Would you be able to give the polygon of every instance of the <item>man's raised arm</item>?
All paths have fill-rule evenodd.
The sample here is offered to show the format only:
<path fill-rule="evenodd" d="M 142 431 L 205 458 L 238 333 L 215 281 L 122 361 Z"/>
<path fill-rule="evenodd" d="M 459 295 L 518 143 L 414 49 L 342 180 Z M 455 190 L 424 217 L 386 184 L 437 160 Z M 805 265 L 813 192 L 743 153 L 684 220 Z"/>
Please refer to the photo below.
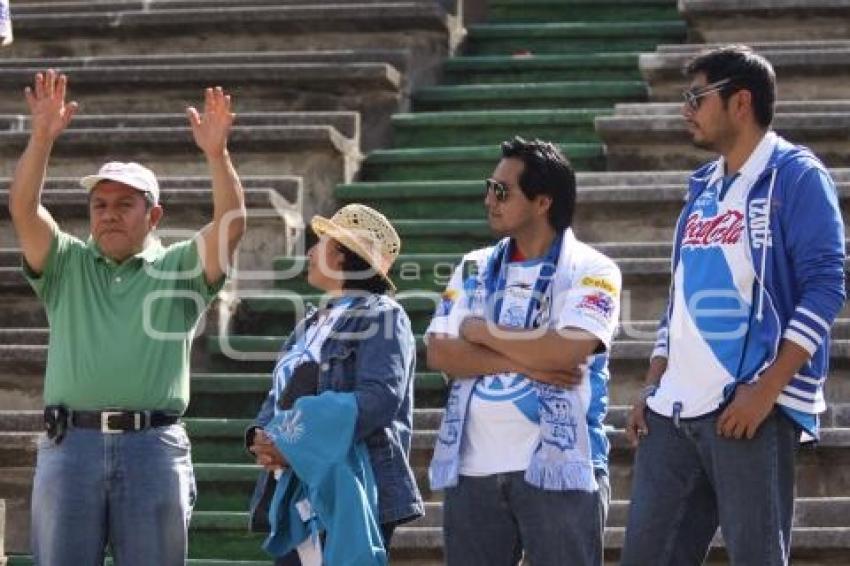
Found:
<path fill-rule="evenodd" d="M 238 176 L 232 164 L 227 147 L 227 140 L 234 118 L 231 108 L 231 98 L 219 87 L 206 89 L 203 115 L 191 106 L 187 111 L 196 144 L 203 152 L 210 168 L 213 191 L 213 221 L 200 231 L 201 244 L 199 250 L 206 281 L 211 284 L 220 280 L 232 263 L 235 251 L 246 229 L 246 214 L 243 190 Z"/>
<path fill-rule="evenodd" d="M 17 164 L 10 188 L 8 205 L 12 221 L 26 262 L 32 271 L 41 274 L 48 256 L 56 224 L 48 211 L 41 203 L 41 193 L 46 174 L 47 165 L 55 140 L 68 125 L 77 109 L 77 102 L 65 103 L 67 77 L 52 70 L 35 74 L 34 87 L 25 89 L 25 97 L 31 114 L 31 132 L 28 144 Z"/>

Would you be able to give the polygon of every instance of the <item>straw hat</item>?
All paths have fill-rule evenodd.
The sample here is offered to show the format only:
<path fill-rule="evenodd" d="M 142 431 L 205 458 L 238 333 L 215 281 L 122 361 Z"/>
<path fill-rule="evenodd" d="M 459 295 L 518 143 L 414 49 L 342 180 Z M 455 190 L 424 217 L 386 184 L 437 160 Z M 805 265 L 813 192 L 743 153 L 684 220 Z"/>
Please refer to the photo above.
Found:
<path fill-rule="evenodd" d="M 318 236 L 327 235 L 346 247 L 367 262 L 375 271 L 387 281 L 392 289 L 397 289 L 387 274 L 399 254 L 401 244 L 398 234 L 385 216 L 374 209 L 361 204 L 349 204 L 340 209 L 329 219 L 317 215 L 312 218 L 311 227 Z"/>

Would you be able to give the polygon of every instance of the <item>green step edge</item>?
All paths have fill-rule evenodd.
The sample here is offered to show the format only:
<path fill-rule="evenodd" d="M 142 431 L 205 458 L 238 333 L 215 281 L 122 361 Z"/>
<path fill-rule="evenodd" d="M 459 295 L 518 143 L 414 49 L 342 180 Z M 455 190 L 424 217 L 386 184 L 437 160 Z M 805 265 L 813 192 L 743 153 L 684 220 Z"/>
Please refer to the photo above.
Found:
<path fill-rule="evenodd" d="M 679 18 L 676 1 L 670 0 L 621 0 L 617 1 L 591 0 L 490 0 L 488 4 L 488 21 L 493 22 L 509 21 L 513 22 L 578 21 L 592 22 L 609 21 L 660 21 Z"/>
<path fill-rule="evenodd" d="M 193 373 L 190 379 L 192 394 L 225 392 L 232 393 L 250 393 L 260 391 L 268 391 L 271 378 L 269 374 L 261 373 L 245 374 L 223 373 Z"/>
<path fill-rule="evenodd" d="M 390 181 L 386 182 L 360 182 L 337 185 L 334 190 L 334 195 L 338 200 L 347 201 L 388 199 L 395 200 L 406 200 L 412 197 L 427 197 L 467 198 L 476 195 L 483 200 L 483 181 L 418 181 L 396 182 Z"/>
<path fill-rule="evenodd" d="M 431 127 L 464 127 L 475 125 L 520 126 L 543 125 L 584 125 L 589 123 L 592 127 L 595 118 L 601 116 L 610 116 L 614 114 L 614 109 L 554 109 L 550 110 L 540 109 L 514 110 L 457 111 L 404 113 L 393 115 L 391 119 L 393 127 L 398 128 Z"/>
<path fill-rule="evenodd" d="M 558 82 L 530 83 L 494 83 L 467 85 L 438 86 L 421 88 L 414 93 L 414 101 L 420 103 L 450 102 L 455 101 L 518 98 L 540 98 L 557 96 L 567 98 L 596 99 L 601 98 L 606 100 L 645 97 L 648 91 L 646 83 L 642 81 L 562 81 Z"/>
<path fill-rule="evenodd" d="M 632 53 L 547 54 L 511 55 L 480 55 L 458 56 L 447 60 L 444 64 L 444 70 L 451 73 L 458 72 L 479 71 L 508 72 L 554 69 L 579 69 L 607 67 L 613 67 L 625 70 L 637 69 L 639 62 L 639 52 Z"/>
<path fill-rule="evenodd" d="M 497 40 L 514 39 L 566 38 L 572 40 L 587 38 L 596 38 L 605 39 L 624 38 L 633 39 L 637 38 L 674 37 L 684 36 L 687 32 L 687 24 L 682 21 L 671 20 L 669 21 L 634 22 L 555 22 L 534 24 L 528 23 L 494 23 L 472 24 L 467 27 L 469 40 L 493 39 Z"/>
<path fill-rule="evenodd" d="M 435 161 L 452 162 L 476 160 L 491 160 L 495 164 L 501 154 L 499 146 L 488 146 L 396 149 L 376 150 L 368 155 L 367 160 L 372 165 L 385 164 L 426 163 L 434 163 Z M 580 143 L 557 143 L 561 150 L 571 158 L 594 157 L 604 154 L 603 144 Z"/>

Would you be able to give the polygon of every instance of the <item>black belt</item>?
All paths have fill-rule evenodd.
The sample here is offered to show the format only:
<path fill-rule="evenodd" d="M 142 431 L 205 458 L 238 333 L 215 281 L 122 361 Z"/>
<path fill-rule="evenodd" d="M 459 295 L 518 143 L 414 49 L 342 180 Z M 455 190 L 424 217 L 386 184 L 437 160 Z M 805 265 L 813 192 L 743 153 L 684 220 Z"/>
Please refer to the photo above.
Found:
<path fill-rule="evenodd" d="M 180 416 L 157 411 L 71 411 L 70 422 L 72 426 L 80 428 L 98 429 L 105 433 L 118 433 L 143 430 L 149 428 L 172 425 L 180 422 Z"/>

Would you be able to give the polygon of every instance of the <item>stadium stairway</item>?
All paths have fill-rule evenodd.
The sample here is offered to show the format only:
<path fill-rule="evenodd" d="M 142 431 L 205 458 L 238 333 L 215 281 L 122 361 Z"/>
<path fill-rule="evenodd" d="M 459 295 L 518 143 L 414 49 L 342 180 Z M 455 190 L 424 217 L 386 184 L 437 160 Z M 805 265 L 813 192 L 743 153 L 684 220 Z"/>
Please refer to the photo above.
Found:
<path fill-rule="evenodd" d="M 421 334 L 461 253 L 492 241 L 483 217 L 483 181 L 498 159 L 498 142 L 516 134 L 557 141 L 579 171 L 579 198 L 575 227 L 577 234 L 615 259 L 624 273 L 622 328 L 612 355 L 611 409 L 608 417 L 613 498 L 606 536 L 606 560 L 613 565 L 619 555 L 628 503 L 633 452 L 622 434 L 629 403 L 640 385 L 657 317 L 662 308 L 670 275 L 668 262 L 672 225 L 683 196 L 683 184 L 695 155 L 682 155 L 679 164 L 643 165 L 636 171 L 615 166 L 607 158 L 615 144 L 605 133 L 606 119 L 615 122 L 632 110 L 643 119 L 652 107 L 620 106 L 675 100 L 674 94 L 657 96 L 647 57 L 688 47 L 671 45 L 683 41 L 688 31 L 672 0 L 491 0 L 489 21 L 469 27 L 462 54 L 443 63 L 441 84 L 413 89 L 412 112 L 396 113 L 391 120 L 392 147 L 367 153 L 355 181 L 339 184 L 334 191 L 338 203 L 363 202 L 384 211 L 398 227 L 404 247 L 392 274 L 400 289 L 398 297 L 411 315 L 419 346 L 412 462 L 427 502 L 427 516 L 396 531 L 392 563 L 431 566 L 441 563 L 441 494 L 429 492 L 425 474 L 440 417 L 446 388 L 441 376 L 424 368 Z M 257 470 L 241 449 L 241 432 L 265 396 L 275 355 L 305 301 L 319 301 L 304 280 L 302 256 L 283 253 L 271 263 L 272 287 L 238 294 L 223 318 L 196 344 L 192 378 L 192 400 L 186 420 L 192 440 L 199 496 L 191 527 L 190 565 L 254 565 L 270 563 L 260 548 L 262 536 L 247 534 L 246 504 Z M 817 450 L 801 450 L 797 470 L 798 500 L 793 543 L 794 563 L 809 566 L 846 563 L 850 526 L 850 480 L 845 472 L 850 459 L 850 310 L 846 306 L 835 329 L 824 436 Z M 16 394 L 24 410 L 0 411 L 0 492 L 13 516 L 25 512 L 34 459 L 33 441 L 40 429 L 37 402 L 46 341 L 44 322 L 0 334 L 0 343 L 28 362 L 29 385 Z M 20 297 L 27 292 L 4 268 L 14 271 L 15 250 L 0 251 L 0 285 L 15 285 Z M 846 220 L 850 195 L 850 169 L 832 163 Z M 66 55 L 64 45 L 47 40 L 19 54 L 23 57 Z M 91 43 L 101 57 L 119 56 L 114 40 Z M 24 383 L 15 376 L 16 360 L 2 368 L 4 396 L 10 383 Z M 711 551 L 711 564 L 726 563 L 720 536 Z M 262 29 L 249 47 L 262 50 L 269 36 Z M 203 39 L 186 39 L 198 52 L 210 44 Z M 9 564 L 31 564 L 29 557 L 13 555 Z M 196 0 L 180 0 L 186 7 L 215 4 Z M 32 7 L 33 22 L 45 22 L 44 13 Z M 0 312 L 12 311 L 19 300 L 0 305 Z M 664 136 L 649 133 L 649 145 Z M 268 2 L 285 7 L 297 2 Z M 25 536 L 19 527 L 12 540 Z"/>
<path fill-rule="evenodd" d="M 578 169 L 579 200 L 575 224 L 576 233 L 615 259 L 624 273 L 622 327 L 612 353 L 611 409 L 607 420 L 612 446 L 613 503 L 606 533 L 606 560 L 615 563 L 621 547 L 630 486 L 633 451 L 622 434 L 629 403 L 638 391 L 669 282 L 670 239 L 690 166 L 710 156 L 691 152 L 675 117 L 673 73 L 656 73 L 667 81 L 665 91 L 652 73 L 651 59 L 671 53 L 682 61 L 699 47 L 669 44 L 686 38 L 673 2 L 495 1 L 490 3 L 490 22 L 471 27 L 462 54 L 444 63 L 442 84 L 415 91 L 413 112 L 393 115 L 393 147 L 370 152 L 362 164 L 358 181 L 337 187 L 339 203 L 362 202 L 379 208 L 394 220 L 403 240 L 403 251 L 392 273 L 400 288 L 398 297 L 411 315 L 420 346 L 413 462 L 428 504 L 426 517 L 397 531 L 393 554 L 397 562 L 441 560 L 441 494 L 428 491 L 425 473 L 439 422 L 445 389 L 441 377 L 424 367 L 421 335 L 462 252 L 492 242 L 482 211 L 482 182 L 498 159 L 498 142 L 515 134 L 557 141 Z M 801 450 L 797 469 L 798 495 L 793 544 L 794 564 L 821 565 L 846 562 L 850 521 L 844 513 L 850 499 L 844 470 L 850 457 L 850 380 L 850 308 L 845 307 L 835 327 L 827 413 L 823 416 L 824 432 L 818 448 Z M 838 90 L 835 74 L 846 63 L 829 48 L 807 49 L 769 43 L 781 74 L 783 65 L 797 69 L 779 109 L 777 128 L 791 137 L 813 145 L 827 157 L 838 185 L 846 222 L 850 189 L 845 148 L 845 104 L 827 98 Z M 240 301 L 226 336 L 210 340 L 209 353 L 222 370 L 248 369 L 264 380 L 281 342 L 295 321 L 301 300 L 319 301 L 303 281 L 303 257 L 278 257 L 274 271 L 299 274 L 276 281 L 278 291 Z M 722 534 L 712 544 L 710 563 L 725 563 Z M 646 153 L 628 153 L 642 137 Z M 827 69 L 803 62 L 831 61 Z M 226 374 L 212 374 L 209 379 L 225 379 Z M 818 84 L 803 88 L 807 77 Z"/>
<path fill-rule="evenodd" d="M 165 241 L 188 236 L 208 221 L 212 207 L 208 174 L 180 110 L 191 103 L 198 106 L 202 87 L 219 83 L 235 96 L 237 117 L 229 145 L 246 190 L 249 229 L 239 253 L 238 274 L 208 313 L 200 331 L 216 335 L 238 293 L 273 285 L 273 258 L 303 250 L 303 217 L 334 210 L 333 186 L 353 179 L 365 150 L 386 144 L 391 114 L 409 108 L 411 90 L 434 82 L 439 65 L 457 42 L 461 32 L 458 8 L 452 0 L 341 0 L 330 5 L 318 0 L 168 0 L 148 2 L 119 0 L 103 2 L 15 2 L 16 40 L 0 62 L 0 146 L 4 165 L 0 173 L 0 191 L 5 202 L 15 160 L 26 142 L 29 126 L 22 91 L 37 70 L 53 67 L 70 75 L 70 98 L 80 100 L 81 110 L 55 147 L 43 200 L 65 230 L 84 238 L 87 234 L 87 200 L 76 179 L 109 159 L 148 163 L 160 178 L 166 215 L 159 232 Z M 5 548 L 14 563 L 28 563 L 29 496 L 34 462 L 34 441 L 38 436 L 48 331 L 45 314 L 21 275 L 19 251 L 5 205 L 0 212 L 0 497 L 6 501 Z M 222 537 L 220 511 L 245 509 L 251 487 L 221 508 L 216 501 L 229 495 L 198 477 L 209 498 L 192 523 L 191 564 L 239 563 L 246 557 L 263 560 L 255 537 L 250 539 L 253 551 L 246 554 Z M 228 470 L 229 453 L 220 458 L 204 450 L 202 438 L 219 436 L 204 419 L 223 419 L 220 398 L 207 412 L 191 408 L 189 430 L 198 447 L 198 459 Z M 238 388 L 258 383 L 237 373 L 211 387 Z M 201 337 L 193 353 L 193 367 L 200 367 L 206 354 Z M 239 417 L 248 418 L 256 408 L 254 400 Z M 202 392 L 206 378 L 192 379 Z M 246 532 L 244 523 L 235 529 L 238 535 Z M 221 430 L 232 431 L 235 420 Z"/>

